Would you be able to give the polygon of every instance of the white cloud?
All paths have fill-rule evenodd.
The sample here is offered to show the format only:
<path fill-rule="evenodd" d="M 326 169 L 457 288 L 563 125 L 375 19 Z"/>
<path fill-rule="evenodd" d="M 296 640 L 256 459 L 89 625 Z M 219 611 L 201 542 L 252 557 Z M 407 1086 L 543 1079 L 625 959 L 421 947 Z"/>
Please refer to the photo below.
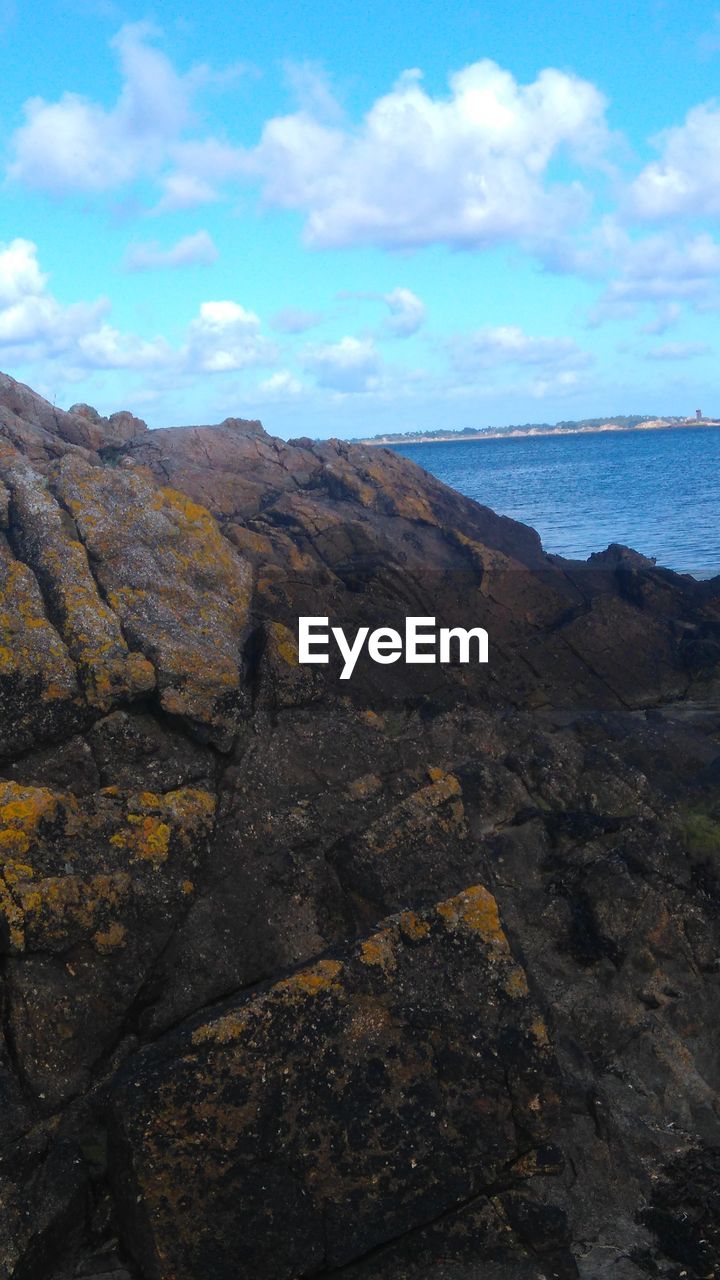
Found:
<path fill-rule="evenodd" d="M 706 103 L 689 110 L 682 125 L 663 131 L 654 141 L 661 153 L 659 159 L 646 166 L 630 186 L 628 197 L 629 211 L 639 218 L 653 219 L 677 216 L 717 215 L 720 210 L 720 107 L 713 103 Z"/>
<path fill-rule="evenodd" d="M 259 383 L 259 391 L 272 397 L 284 398 L 288 396 L 295 397 L 301 394 L 304 390 L 303 384 L 289 370 L 282 370 L 273 374 Z"/>
<path fill-rule="evenodd" d="M 379 382 L 380 359 L 372 340 L 345 336 L 339 342 L 315 346 L 304 352 L 304 366 L 314 374 L 320 387 L 343 392 L 362 392 L 375 389 Z"/>
<path fill-rule="evenodd" d="M 426 318 L 426 307 L 420 298 L 409 289 L 402 287 L 397 287 L 383 297 L 390 311 L 388 326 L 392 333 L 399 337 L 409 337 L 418 331 L 424 323 Z"/>
<path fill-rule="evenodd" d="M 44 292 L 48 277 L 41 272 L 37 259 L 37 246 L 32 242 L 21 238 L 17 238 L 8 244 L 0 246 L 0 306 L 5 307 L 18 302 L 28 296 L 39 296 Z"/>
<path fill-rule="evenodd" d="M 36 96 L 25 103 L 25 121 L 12 138 L 13 159 L 9 175 L 26 185 L 60 194 L 72 192 L 104 192 L 156 171 L 166 158 L 168 147 L 191 120 L 192 78 L 179 76 L 165 55 L 148 43 L 156 33 L 147 22 L 125 25 L 111 43 L 119 56 L 123 79 L 122 91 L 114 107 L 109 110 L 77 93 L 66 93 L 54 104 Z"/>
<path fill-rule="evenodd" d="M 180 141 L 169 150 L 168 155 L 175 167 L 160 178 L 164 193 L 153 212 L 157 214 L 184 210 L 221 199 L 221 187 L 229 181 L 236 181 L 246 175 L 247 163 L 242 150 L 214 137 L 208 137 L 203 139 Z"/>
<path fill-rule="evenodd" d="M 210 235 L 204 229 L 182 238 L 168 249 L 163 249 L 156 241 L 131 244 L 128 249 L 124 261 L 125 270 L 132 272 L 176 268 L 197 265 L 210 265 L 218 259 L 218 251 Z"/>
<path fill-rule="evenodd" d="M 283 65 L 284 77 L 295 98 L 300 109 L 309 113 L 318 118 L 333 121 L 341 119 L 342 112 L 331 87 L 327 73 L 321 64 L 310 61 L 300 61 L 286 60 Z"/>
<path fill-rule="evenodd" d="M 161 335 L 148 340 L 132 333 L 123 333 L 106 319 L 111 306 L 106 299 L 62 305 L 48 289 L 48 279 L 37 261 L 37 247 L 30 241 L 16 240 L 0 247 L 0 352 L 6 365 L 21 363 L 37 364 L 62 357 L 67 378 L 80 376 L 82 371 L 111 370 L 147 370 L 183 377 L 199 373 L 232 371 L 255 365 L 274 365 L 277 355 L 274 345 L 262 334 L 259 316 L 233 301 L 204 301 L 186 329 L 185 338 L 179 346 L 173 346 Z"/>
<path fill-rule="evenodd" d="M 184 357 L 185 367 L 208 372 L 225 372 L 259 364 L 273 364 L 276 358 L 276 348 L 261 333 L 261 322 L 257 315 L 231 300 L 202 302 L 198 316 L 190 323 Z"/>
<path fill-rule="evenodd" d="M 638 304 L 650 303 L 659 306 L 657 333 L 678 319 L 680 303 L 688 303 L 699 311 L 718 305 L 720 282 L 720 244 L 706 231 L 688 237 L 668 231 L 634 239 L 618 227 L 609 253 L 604 262 L 595 264 L 614 275 L 591 314 L 591 322 L 596 323 L 621 316 L 632 315 Z"/>
<path fill-rule="evenodd" d="M 494 63 L 484 59 L 451 76 L 449 97 L 434 98 L 422 88 L 419 71 L 405 72 L 391 92 L 375 102 L 358 128 L 326 125 L 307 109 L 268 121 L 258 145 L 248 156 L 248 170 L 259 178 L 267 204 L 300 210 L 307 215 L 306 242 L 317 247 L 376 243 L 387 247 L 409 247 L 438 242 L 471 248 L 516 239 L 536 241 L 585 210 L 587 201 L 580 186 L 546 182 L 549 163 L 566 147 L 580 162 L 595 162 L 607 145 L 604 98 L 592 84 L 555 69 L 544 70 L 532 84 L 522 85 Z"/>
<path fill-rule="evenodd" d="M 271 319 L 270 324 L 276 331 L 291 334 L 305 332 L 320 323 L 322 316 L 316 312 L 294 307 L 286 307 L 277 312 Z"/>
<path fill-rule="evenodd" d="M 50 295 L 30 296 L 0 310 L 0 349 L 29 358 L 50 358 L 70 351 L 82 336 L 96 326 L 110 306 L 104 299 L 94 303 L 80 303 L 64 306 Z"/>
<path fill-rule="evenodd" d="M 544 399 L 551 396 L 560 397 L 571 396 L 584 389 L 586 382 L 585 375 L 573 370 L 563 370 L 546 376 L 536 378 L 531 384 L 529 389 L 532 396 L 537 399 Z"/>
<path fill-rule="evenodd" d="M 6 360 L 48 358 L 64 353 L 71 349 L 81 335 L 96 327 L 110 307 L 105 298 L 92 303 L 82 302 L 64 306 L 47 290 L 48 277 L 41 269 L 37 259 L 37 245 L 25 239 L 16 239 L 8 244 L 0 244 L 0 347 Z"/>
<path fill-rule="evenodd" d="M 489 59 L 477 62 L 451 75 L 446 95 L 433 95 L 423 87 L 419 70 L 406 71 L 390 91 L 376 100 L 359 123 L 346 120 L 325 79 L 313 65 L 287 66 L 285 71 L 300 104 L 294 112 L 267 120 L 256 146 L 245 148 L 217 135 L 198 136 L 193 110 L 196 94 L 216 82 L 232 81 L 237 69 L 222 77 L 202 66 L 181 75 L 155 42 L 159 33 L 148 22 L 124 25 L 112 42 L 120 64 L 122 88 L 110 108 L 78 92 L 67 92 L 54 102 L 37 96 L 25 103 L 25 121 L 11 138 L 9 175 L 25 185 L 57 194 L 110 192 L 148 178 L 160 185 L 162 195 L 152 211 L 157 214 L 190 208 L 221 199 L 231 186 L 258 184 L 266 205 L 299 211 L 305 218 L 305 240 L 314 247 L 375 244 L 388 248 L 408 248 L 436 242 L 474 249 L 514 241 L 532 249 L 552 239 L 588 210 L 589 197 L 579 180 L 556 181 L 551 175 L 552 162 L 564 156 L 580 167 L 600 163 L 609 143 L 604 97 L 592 83 L 550 67 L 525 86 Z"/>
<path fill-rule="evenodd" d="M 153 369 L 170 365 L 175 361 L 175 353 L 161 336 L 148 342 L 136 336 L 123 334 L 106 322 L 96 330 L 78 337 L 77 354 L 81 363 L 92 368 L 105 369 Z"/>
<path fill-rule="evenodd" d="M 456 338 L 448 344 L 452 363 L 456 370 L 464 372 L 510 365 L 573 368 L 586 366 L 590 358 L 573 340 L 565 338 L 534 337 L 525 333 L 519 326 L 486 327 L 467 337 Z"/>

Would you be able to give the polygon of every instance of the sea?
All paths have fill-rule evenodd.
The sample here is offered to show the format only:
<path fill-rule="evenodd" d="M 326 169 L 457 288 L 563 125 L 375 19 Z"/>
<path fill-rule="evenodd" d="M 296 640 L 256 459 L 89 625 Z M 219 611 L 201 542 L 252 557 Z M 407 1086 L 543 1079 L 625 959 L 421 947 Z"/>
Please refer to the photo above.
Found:
<path fill-rule="evenodd" d="M 659 565 L 704 579 L 720 574 L 720 428 L 673 428 L 669 429 L 539 436 L 393 445 L 395 449 L 455 489 L 502 514 L 529 524 L 538 531 L 547 551 L 582 560 L 613 542 L 625 544 L 656 560 Z"/>

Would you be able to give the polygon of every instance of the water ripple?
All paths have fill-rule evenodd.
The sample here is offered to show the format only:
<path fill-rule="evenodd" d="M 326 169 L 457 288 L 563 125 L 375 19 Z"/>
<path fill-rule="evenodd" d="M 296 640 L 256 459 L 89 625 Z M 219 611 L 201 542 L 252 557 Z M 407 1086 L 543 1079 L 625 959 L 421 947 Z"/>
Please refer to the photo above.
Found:
<path fill-rule="evenodd" d="M 680 428 L 660 431 L 615 432 L 396 446 L 397 450 L 463 494 L 537 529 L 547 551 L 581 559 L 613 542 L 629 545 L 670 568 L 703 577 L 720 573 L 720 428 Z"/>

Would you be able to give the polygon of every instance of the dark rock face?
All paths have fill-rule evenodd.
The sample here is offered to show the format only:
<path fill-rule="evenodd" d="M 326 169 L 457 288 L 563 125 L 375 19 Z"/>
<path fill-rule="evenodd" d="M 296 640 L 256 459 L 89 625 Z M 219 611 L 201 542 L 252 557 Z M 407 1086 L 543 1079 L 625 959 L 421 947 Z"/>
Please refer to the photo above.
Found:
<path fill-rule="evenodd" d="M 492 895 L 478 885 L 422 914 L 406 911 L 339 958 L 325 958 L 279 982 L 263 994 L 226 1005 L 136 1057 L 114 1091 L 111 1154 L 120 1209 L 146 1275 L 249 1277 L 270 1273 L 280 1280 L 345 1262 L 467 1200 L 514 1165 L 532 1160 L 552 1128 L 548 1114 L 556 1103 L 556 1079 L 544 1021 L 528 997 L 527 976 L 511 955 Z"/>
<path fill-rule="evenodd" d="M 464 499 L 394 454 L 335 443 L 280 443 L 251 421 L 150 432 L 127 412 L 103 420 L 87 405 L 63 413 L 4 375 L 0 380 L 0 952 L 2 956 L 0 1274 L 11 1280 L 66 1280 L 75 1275 L 141 1280 L 275 1280 L 331 1273 L 363 1280 L 709 1277 L 720 1267 L 718 1211 L 720 938 L 720 586 L 674 575 L 618 545 L 582 564 L 544 555 L 535 532 Z M 357 666 L 352 679 L 298 664 L 298 615 L 329 616 L 335 626 L 398 626 L 410 614 L 489 631 L 489 666 Z"/>

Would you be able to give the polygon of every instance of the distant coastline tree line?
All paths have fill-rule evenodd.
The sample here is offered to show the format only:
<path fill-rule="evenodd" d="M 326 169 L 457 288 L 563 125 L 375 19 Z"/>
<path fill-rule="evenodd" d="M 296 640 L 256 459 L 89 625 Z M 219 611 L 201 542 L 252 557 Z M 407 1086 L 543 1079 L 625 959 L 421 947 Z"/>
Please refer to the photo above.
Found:
<path fill-rule="evenodd" d="M 646 414 L 644 415 L 621 415 L 560 421 L 553 424 L 545 422 L 514 424 L 501 427 L 467 427 L 460 429 L 443 429 L 409 430 L 402 432 L 382 432 L 373 436 L 353 437 L 351 443 L 362 443 L 368 440 L 390 442 L 454 439 L 465 437 L 475 437 L 488 433 L 495 435 L 511 434 L 516 433 L 577 431 L 598 429 L 604 426 L 632 429 L 644 423 L 658 420 L 660 415 Z M 685 418 L 662 415 L 662 420 L 668 424 L 686 422 Z"/>

